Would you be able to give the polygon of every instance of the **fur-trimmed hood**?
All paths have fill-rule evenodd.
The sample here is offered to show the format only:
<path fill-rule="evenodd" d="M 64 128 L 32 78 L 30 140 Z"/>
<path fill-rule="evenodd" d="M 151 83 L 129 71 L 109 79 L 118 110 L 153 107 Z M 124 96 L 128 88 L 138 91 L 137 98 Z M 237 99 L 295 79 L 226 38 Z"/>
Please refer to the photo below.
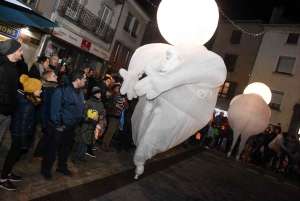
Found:
<path fill-rule="evenodd" d="M 59 85 L 58 84 L 57 82 L 50 81 L 46 81 L 42 79 L 41 81 L 42 83 L 43 88 L 55 88 Z"/>

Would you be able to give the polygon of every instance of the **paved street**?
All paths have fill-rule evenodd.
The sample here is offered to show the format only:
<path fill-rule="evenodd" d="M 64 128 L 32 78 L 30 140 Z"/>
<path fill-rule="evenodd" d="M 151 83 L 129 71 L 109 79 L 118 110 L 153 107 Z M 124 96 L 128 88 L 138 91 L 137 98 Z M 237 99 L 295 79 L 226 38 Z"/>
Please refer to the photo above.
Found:
<path fill-rule="evenodd" d="M 50 182 L 43 180 L 39 173 L 40 162 L 33 159 L 31 151 L 26 155 L 23 155 L 20 162 L 17 164 L 14 172 L 24 177 L 24 180 L 15 184 L 20 188 L 15 192 L 11 192 L 0 189 L 0 200 L 69 200 L 73 201 L 82 200 L 120 200 L 124 201 L 128 200 L 132 201 L 153 200 L 243 200 L 295 200 L 300 198 L 299 186 L 299 182 L 288 180 L 278 174 L 274 174 L 265 169 L 258 169 L 240 162 L 236 162 L 233 158 L 227 159 L 225 153 L 214 150 L 205 150 L 195 149 L 187 150 L 178 146 L 165 153 L 161 154 L 148 161 L 145 167 L 145 173 L 136 181 L 133 179 L 134 175 L 134 166 L 132 161 L 133 153 L 117 152 L 104 153 L 101 151 L 95 151 L 97 158 L 87 158 L 89 162 L 78 165 L 70 162 L 69 167 L 76 174 L 72 177 L 67 177 L 59 175 L 54 172 L 55 180 Z M 6 137 L 6 140 L 0 150 L 1 157 L 0 164 L 2 166 L 4 160 L 2 156 L 7 150 L 10 139 Z"/>
<path fill-rule="evenodd" d="M 117 190 L 94 199 L 94 201 L 107 200 L 158 200 L 210 200 L 208 201 L 217 200 L 250 200 L 299 200 L 300 194 L 298 186 L 292 184 L 281 179 L 281 177 L 277 177 L 267 174 L 263 174 L 255 169 L 251 169 L 241 162 L 236 162 L 232 159 L 227 159 L 215 151 L 205 151 L 168 168 L 141 179 Z"/>

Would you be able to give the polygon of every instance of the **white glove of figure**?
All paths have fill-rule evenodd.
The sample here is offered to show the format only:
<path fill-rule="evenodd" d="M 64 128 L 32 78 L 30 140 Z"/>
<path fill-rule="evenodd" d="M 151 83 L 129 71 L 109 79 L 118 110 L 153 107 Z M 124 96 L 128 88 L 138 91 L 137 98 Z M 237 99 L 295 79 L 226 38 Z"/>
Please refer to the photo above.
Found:
<path fill-rule="evenodd" d="M 139 80 L 138 77 L 137 73 L 136 73 L 132 71 L 127 71 L 124 69 L 120 69 L 119 71 L 121 76 L 123 77 L 123 82 L 122 86 L 120 90 L 120 93 L 124 95 L 127 93 L 127 98 L 130 100 L 132 100 L 132 98 L 137 98 L 137 95 L 134 90 L 134 86 L 138 81 Z"/>
<path fill-rule="evenodd" d="M 170 89 L 174 87 L 168 76 L 160 74 L 157 72 L 152 68 L 148 66 L 145 68 L 145 72 L 148 76 L 146 77 L 135 84 L 134 89 L 135 89 L 135 93 L 139 96 L 146 94 L 146 98 L 149 100 L 153 99 L 160 95 L 161 93 Z"/>

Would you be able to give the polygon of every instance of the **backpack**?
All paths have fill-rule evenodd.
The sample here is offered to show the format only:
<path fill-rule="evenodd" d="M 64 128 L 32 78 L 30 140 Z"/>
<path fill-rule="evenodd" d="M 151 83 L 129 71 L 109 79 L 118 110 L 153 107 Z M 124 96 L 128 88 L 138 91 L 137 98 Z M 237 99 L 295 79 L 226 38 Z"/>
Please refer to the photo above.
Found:
<path fill-rule="evenodd" d="M 116 95 L 114 94 L 113 94 L 108 98 L 108 102 L 107 107 L 108 111 L 112 112 L 114 109 L 117 103 Z"/>

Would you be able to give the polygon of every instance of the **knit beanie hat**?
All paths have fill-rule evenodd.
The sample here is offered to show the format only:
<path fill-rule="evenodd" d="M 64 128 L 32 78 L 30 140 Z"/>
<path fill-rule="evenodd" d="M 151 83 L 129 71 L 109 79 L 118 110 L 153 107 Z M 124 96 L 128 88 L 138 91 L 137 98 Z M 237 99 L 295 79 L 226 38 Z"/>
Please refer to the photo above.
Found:
<path fill-rule="evenodd" d="M 0 43 L 0 54 L 5 55 L 9 55 L 17 51 L 21 46 L 21 45 L 18 41 L 13 39 L 8 39 L 10 40 L 2 41 Z"/>
<path fill-rule="evenodd" d="M 88 118 L 94 119 L 93 118 L 99 113 L 95 110 L 91 109 L 89 109 L 87 113 Z"/>
<path fill-rule="evenodd" d="M 113 87 L 112 88 L 113 91 L 118 85 L 121 89 L 121 83 L 115 83 Z"/>
<path fill-rule="evenodd" d="M 42 88 L 42 82 L 41 84 L 40 80 L 33 78 L 29 78 L 27 75 L 23 74 L 22 76 L 21 74 L 20 81 L 23 85 L 24 91 L 27 92 L 33 92 L 37 90 L 38 89 Z"/>
<path fill-rule="evenodd" d="M 95 86 L 96 87 L 93 87 L 92 91 L 92 95 L 94 95 L 98 93 L 101 93 L 101 89 L 99 87 Z"/>

